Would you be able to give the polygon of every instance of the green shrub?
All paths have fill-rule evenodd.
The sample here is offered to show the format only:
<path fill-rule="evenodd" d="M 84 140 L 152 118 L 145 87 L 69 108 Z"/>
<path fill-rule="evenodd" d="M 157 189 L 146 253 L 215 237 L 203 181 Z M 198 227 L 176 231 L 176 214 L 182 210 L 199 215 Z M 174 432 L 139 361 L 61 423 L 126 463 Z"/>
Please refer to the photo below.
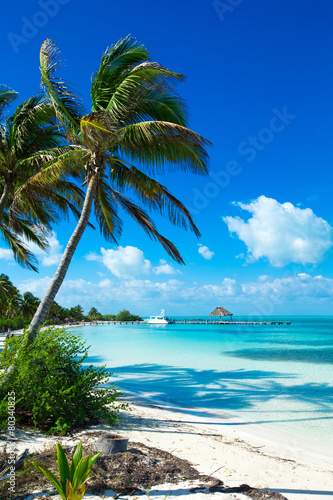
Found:
<path fill-rule="evenodd" d="M 116 315 L 114 314 L 103 314 L 102 317 L 103 320 L 108 321 L 114 321 L 116 317 Z"/>
<path fill-rule="evenodd" d="M 141 321 L 142 319 L 140 316 L 134 315 L 129 312 L 129 311 L 124 309 L 124 310 L 121 311 L 116 315 L 115 320 L 120 321 Z"/>
<path fill-rule="evenodd" d="M 13 330 L 21 329 L 26 327 L 30 324 L 31 320 L 31 317 L 30 319 L 24 318 L 21 316 L 17 316 L 14 318 L 9 318 L 11 319 L 4 318 L 0 318 L 0 332 L 2 332 L 3 328 L 4 328 L 6 332 L 10 327 L 12 331 Z"/>
<path fill-rule="evenodd" d="M 15 416 L 18 423 L 27 424 L 49 433 L 60 433 L 65 434 L 69 429 L 86 426 L 92 423 L 97 423 L 99 419 L 105 419 L 110 426 L 118 421 L 118 411 L 127 405 L 117 402 L 121 394 L 115 385 L 106 385 L 111 374 L 105 367 L 97 367 L 85 364 L 88 353 L 88 349 L 80 338 L 63 329 L 50 328 L 42 332 L 39 332 L 31 346 L 26 347 L 27 335 L 8 339 L 4 348 L 0 355 L 0 371 L 4 370 L 15 363 L 15 370 L 8 376 L 4 371 L 0 376 L 0 426 L 8 416 L 8 393 L 15 394 L 16 403 Z"/>

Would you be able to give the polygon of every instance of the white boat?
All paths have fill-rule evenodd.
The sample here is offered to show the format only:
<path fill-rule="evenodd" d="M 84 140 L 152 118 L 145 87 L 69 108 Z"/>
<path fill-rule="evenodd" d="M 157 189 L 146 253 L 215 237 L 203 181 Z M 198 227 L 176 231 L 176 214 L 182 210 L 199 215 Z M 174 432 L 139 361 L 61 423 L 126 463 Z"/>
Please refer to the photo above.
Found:
<path fill-rule="evenodd" d="M 169 324 L 169 322 L 168 318 L 165 318 L 165 310 L 161 310 L 161 312 L 159 316 L 150 316 L 150 318 L 146 320 L 145 321 L 149 324 Z"/>

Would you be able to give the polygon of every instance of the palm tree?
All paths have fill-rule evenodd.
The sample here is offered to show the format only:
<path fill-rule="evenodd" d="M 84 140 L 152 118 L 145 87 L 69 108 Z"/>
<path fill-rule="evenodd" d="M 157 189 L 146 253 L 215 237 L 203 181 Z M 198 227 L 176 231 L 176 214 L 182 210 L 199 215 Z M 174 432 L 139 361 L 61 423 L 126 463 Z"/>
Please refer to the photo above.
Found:
<path fill-rule="evenodd" d="M 4 315 L 7 319 L 13 317 L 17 313 L 21 303 L 21 296 L 18 289 L 13 285 L 8 276 L 4 274 L 0 274 L 0 315 Z"/>
<path fill-rule="evenodd" d="M 97 309 L 94 307 L 92 307 L 88 313 L 88 316 L 94 319 L 98 318 L 96 317 L 101 317 L 101 313 L 99 313 Z"/>
<path fill-rule="evenodd" d="M 4 274 L 0 274 L 0 316 L 2 316 L 6 314 L 7 306 L 8 301 L 12 300 L 15 297 L 19 296 L 19 292 L 18 290 L 13 284 L 10 280 L 8 276 Z"/>
<path fill-rule="evenodd" d="M 66 172 L 60 172 L 58 167 L 55 175 L 52 164 L 52 159 L 57 158 L 61 155 L 65 156 L 69 149 L 73 155 L 73 147 L 61 146 L 63 138 L 55 117 L 54 107 L 40 94 L 30 98 L 18 106 L 13 114 L 1 122 L 0 127 L 0 231 L 4 239 L 13 252 L 15 258 L 20 264 L 37 271 L 33 263 L 34 257 L 22 240 L 22 236 L 28 241 L 32 241 L 43 249 L 47 249 L 46 236 L 52 224 L 58 220 L 60 211 L 66 214 L 70 208 L 78 217 L 78 209 L 82 204 L 82 191 L 73 183 L 63 180 L 61 174 Z M 3 85 L 0 89 L 0 117 L 6 107 L 17 97 L 16 93 Z M 47 173 L 43 183 L 33 183 L 34 176 L 43 168 Z"/>
<path fill-rule="evenodd" d="M 21 297 L 22 296 L 18 295 L 17 296 L 13 296 L 7 301 L 5 314 L 7 319 L 14 318 L 18 313 L 20 309 L 21 305 Z"/>
<path fill-rule="evenodd" d="M 15 91 L 11 89 L 4 85 L 0 85 L 0 119 L 2 119 L 5 110 L 7 106 L 8 106 L 17 99 L 18 95 Z"/>
<path fill-rule="evenodd" d="M 84 313 L 83 309 L 81 305 L 78 305 L 69 309 L 69 315 L 73 320 L 77 321 L 81 321 L 83 318 Z"/>
<path fill-rule="evenodd" d="M 12 283 L 7 275 L 6 275 L 2 273 L 0 275 L 0 295 L 2 295 L 5 297 L 9 297 L 11 294 L 16 293 L 17 289 L 16 288 Z"/>
<path fill-rule="evenodd" d="M 23 294 L 18 312 L 24 317 L 27 318 L 32 317 L 36 311 L 40 302 L 41 301 L 30 292 L 28 291 Z"/>
<path fill-rule="evenodd" d="M 79 221 L 69 241 L 55 275 L 29 327 L 29 344 L 33 341 L 38 329 L 44 321 L 51 304 L 64 279 L 75 250 L 86 227 L 93 207 L 101 232 L 107 239 L 117 243 L 122 229 L 122 222 L 117 212 L 118 206 L 132 217 L 152 239 L 158 240 L 170 256 L 179 263 L 184 263 L 175 245 L 159 233 L 154 223 L 144 209 L 127 196 L 131 190 L 141 204 L 169 218 L 172 223 L 200 234 L 185 206 L 150 175 L 162 173 L 166 170 L 176 171 L 180 170 L 203 174 L 207 173 L 208 156 L 204 148 L 209 142 L 186 127 L 186 113 L 184 103 L 174 90 L 173 83 L 184 80 L 183 75 L 172 72 L 158 64 L 149 60 L 147 49 L 131 37 L 126 37 L 105 51 L 99 69 L 93 74 L 91 90 L 92 112 L 85 115 L 83 104 L 66 82 L 54 76 L 61 65 L 58 61 L 59 51 L 54 42 L 47 39 L 42 46 L 40 56 L 42 82 L 49 98 L 54 104 L 58 117 L 69 139 L 81 145 L 81 158 L 77 166 L 84 175 L 87 192 Z M 67 160 L 61 160 L 58 164 L 63 165 Z M 39 177 L 43 180 L 43 171 Z M 76 162 L 79 156 L 76 151 Z"/>
<path fill-rule="evenodd" d="M 56 320 L 57 322 L 64 321 L 67 316 L 69 316 L 69 311 L 61 306 L 55 301 L 53 301 L 49 311 L 48 314 L 48 318 Z"/>

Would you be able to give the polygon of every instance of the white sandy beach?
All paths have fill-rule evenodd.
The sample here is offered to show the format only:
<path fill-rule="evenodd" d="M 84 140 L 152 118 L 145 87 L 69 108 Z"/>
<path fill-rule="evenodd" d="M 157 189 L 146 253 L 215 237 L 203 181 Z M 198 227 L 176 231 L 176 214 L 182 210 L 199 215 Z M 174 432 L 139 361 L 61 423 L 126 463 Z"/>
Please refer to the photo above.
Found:
<path fill-rule="evenodd" d="M 248 426 L 246 430 L 241 430 L 238 424 L 233 425 L 227 418 L 224 422 L 203 415 L 197 416 L 192 413 L 185 414 L 174 409 L 146 405 L 137 401 L 132 414 L 126 415 L 120 424 L 120 429 L 131 439 L 162 448 L 180 457 L 191 461 L 200 472 L 219 478 L 231 487 L 246 483 L 253 487 L 277 491 L 291 500 L 311 499 L 316 500 L 333 498 L 333 450 L 316 449 L 303 442 L 288 443 L 287 437 L 277 433 L 273 435 L 258 426 Z"/>
<path fill-rule="evenodd" d="M 196 415 L 193 409 L 185 413 L 174 407 L 164 407 L 132 395 L 130 404 L 132 411 L 122 413 L 122 418 L 116 431 L 134 441 L 171 452 L 179 458 L 186 459 L 200 472 L 221 479 L 227 487 L 233 487 L 247 484 L 252 487 L 279 492 L 290 500 L 327 500 L 333 498 L 333 451 L 306 447 L 305 443 L 281 441 L 281 435 L 264 432 L 259 426 L 251 426 L 242 431 L 235 421 L 213 419 L 207 414 Z M 196 484 L 186 483 L 163 485 L 152 489 L 148 495 L 157 499 L 162 499 L 167 495 L 187 498 L 191 494 L 198 500 L 213 498 L 222 498 L 226 500 L 243 500 L 249 497 L 238 493 L 205 493 L 201 492 L 191 493 L 189 489 Z M 17 445 L 20 452 L 27 448 L 31 451 L 39 451 L 59 441 L 64 445 L 75 444 L 80 438 L 79 433 L 73 443 L 73 438 L 46 437 L 40 434 L 30 433 L 20 431 L 17 435 L 18 439 Z M 113 496 L 115 492 L 107 491 L 104 496 L 85 496 L 91 500 Z M 101 425 L 93 429 L 110 429 Z M 26 498 L 30 500 L 34 498 L 35 494 Z"/>

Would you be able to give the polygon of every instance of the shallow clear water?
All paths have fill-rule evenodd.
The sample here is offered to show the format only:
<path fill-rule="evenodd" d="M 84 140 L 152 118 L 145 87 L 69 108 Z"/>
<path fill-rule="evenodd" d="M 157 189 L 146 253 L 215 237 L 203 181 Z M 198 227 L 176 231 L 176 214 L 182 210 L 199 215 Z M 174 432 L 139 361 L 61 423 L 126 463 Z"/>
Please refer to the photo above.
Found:
<path fill-rule="evenodd" d="M 217 413 L 227 413 L 236 415 L 241 418 L 243 423 L 254 422 L 329 446 L 333 444 L 333 317 L 297 317 L 291 319 L 291 325 L 256 325 L 250 326 L 206 325 L 101 325 L 75 329 L 73 333 L 82 335 L 90 346 L 88 362 L 106 365 L 114 374 L 113 378 L 123 390 L 151 393 L 159 400 L 176 404 L 207 408 Z"/>

